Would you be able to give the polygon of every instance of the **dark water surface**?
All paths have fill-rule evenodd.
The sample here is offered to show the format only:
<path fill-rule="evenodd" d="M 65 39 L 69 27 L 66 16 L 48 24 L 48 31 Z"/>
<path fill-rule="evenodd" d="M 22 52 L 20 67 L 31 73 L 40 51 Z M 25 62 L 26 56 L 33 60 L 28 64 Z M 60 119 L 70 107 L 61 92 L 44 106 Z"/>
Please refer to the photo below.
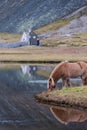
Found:
<path fill-rule="evenodd" d="M 87 112 L 78 110 L 73 110 L 69 108 L 65 108 L 55 107 L 57 108 L 50 106 L 42 105 L 37 102 L 34 97 L 36 94 L 46 90 L 47 81 L 48 77 L 45 76 L 48 75 L 49 75 L 53 68 L 52 66 L 40 66 L 20 65 L 8 65 L 0 64 L 0 130 L 87 130 Z"/>

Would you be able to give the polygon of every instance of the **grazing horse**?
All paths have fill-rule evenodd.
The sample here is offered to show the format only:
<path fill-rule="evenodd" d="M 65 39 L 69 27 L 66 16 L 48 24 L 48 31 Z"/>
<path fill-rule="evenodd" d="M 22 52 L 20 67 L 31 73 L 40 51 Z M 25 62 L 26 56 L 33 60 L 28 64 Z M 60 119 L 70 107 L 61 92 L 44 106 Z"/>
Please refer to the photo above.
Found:
<path fill-rule="evenodd" d="M 65 86 L 71 86 L 70 78 L 74 78 L 81 77 L 83 85 L 87 85 L 87 64 L 86 63 L 81 61 L 82 62 L 78 61 L 80 62 L 70 63 L 67 61 L 64 62 L 62 62 L 55 67 L 50 76 L 48 81 L 48 85 L 47 86 L 48 90 L 52 91 L 56 86 L 58 80 L 61 79 L 62 79 L 62 84 L 63 88 Z"/>

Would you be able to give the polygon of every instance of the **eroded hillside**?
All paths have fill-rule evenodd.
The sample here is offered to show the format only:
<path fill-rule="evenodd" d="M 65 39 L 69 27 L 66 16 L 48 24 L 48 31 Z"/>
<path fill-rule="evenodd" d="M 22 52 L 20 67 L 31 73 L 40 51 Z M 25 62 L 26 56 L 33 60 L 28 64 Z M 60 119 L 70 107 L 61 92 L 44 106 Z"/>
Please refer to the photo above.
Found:
<path fill-rule="evenodd" d="M 30 0 L 1 0 L 0 3 L 0 32 L 6 32 L 17 33 L 25 31 L 23 30 L 28 30 L 29 28 L 33 28 L 35 29 L 50 23 L 65 16 L 66 16 L 71 13 L 78 9 L 87 4 L 87 0 L 49 0 Z"/>

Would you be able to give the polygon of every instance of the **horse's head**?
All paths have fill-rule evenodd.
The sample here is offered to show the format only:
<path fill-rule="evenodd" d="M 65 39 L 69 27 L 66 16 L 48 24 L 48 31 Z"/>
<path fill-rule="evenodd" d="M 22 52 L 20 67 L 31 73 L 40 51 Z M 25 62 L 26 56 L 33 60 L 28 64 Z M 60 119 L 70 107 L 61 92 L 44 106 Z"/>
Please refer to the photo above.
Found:
<path fill-rule="evenodd" d="M 51 91 L 56 87 L 56 83 L 55 83 L 53 78 L 51 76 L 48 80 L 48 84 L 47 87 L 49 91 Z"/>

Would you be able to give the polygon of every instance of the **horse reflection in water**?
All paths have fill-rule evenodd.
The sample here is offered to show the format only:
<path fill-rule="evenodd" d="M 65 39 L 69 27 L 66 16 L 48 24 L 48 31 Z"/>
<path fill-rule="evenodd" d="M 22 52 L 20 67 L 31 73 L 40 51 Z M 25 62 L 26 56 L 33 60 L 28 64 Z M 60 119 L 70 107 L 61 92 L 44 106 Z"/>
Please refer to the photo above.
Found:
<path fill-rule="evenodd" d="M 57 120 L 64 124 L 67 124 L 71 122 L 85 122 L 83 121 L 87 120 L 87 111 L 82 111 L 75 109 L 60 107 L 51 107 L 50 109 L 53 114 Z"/>
<path fill-rule="evenodd" d="M 87 64 L 84 62 L 80 62 L 70 63 L 67 61 L 63 62 L 62 62 L 55 67 L 51 74 L 49 78 L 47 87 L 49 91 L 52 91 L 56 86 L 58 80 L 61 79 L 62 79 L 62 86 L 64 87 L 65 86 L 69 86 L 70 88 L 71 84 L 70 78 L 75 78 L 80 77 L 82 80 L 83 85 L 87 85 Z"/>

